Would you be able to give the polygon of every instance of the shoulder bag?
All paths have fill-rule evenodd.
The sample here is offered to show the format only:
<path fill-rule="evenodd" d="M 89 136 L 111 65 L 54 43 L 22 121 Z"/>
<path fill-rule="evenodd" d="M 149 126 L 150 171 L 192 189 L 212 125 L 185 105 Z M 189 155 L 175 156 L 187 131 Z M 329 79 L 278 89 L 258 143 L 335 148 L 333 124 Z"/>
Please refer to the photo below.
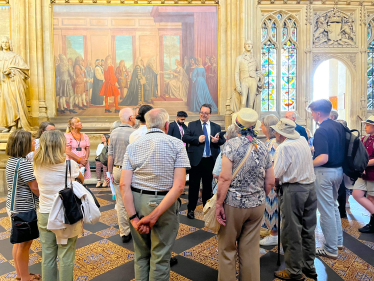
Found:
<path fill-rule="evenodd" d="M 22 159 L 19 159 L 16 165 L 13 181 L 12 197 L 10 210 L 11 212 L 11 222 L 12 226 L 11 231 L 10 242 L 13 244 L 20 243 L 28 241 L 35 239 L 39 237 L 39 232 L 37 222 L 37 218 L 35 202 L 33 193 L 32 196 L 34 205 L 34 209 L 24 212 L 18 212 L 14 211 L 17 194 L 17 190 L 18 176 L 20 163 Z"/>
<path fill-rule="evenodd" d="M 80 199 L 74 194 L 71 173 L 71 165 L 70 160 L 66 160 L 65 186 L 65 188 L 59 191 L 59 195 L 62 201 L 65 213 L 65 224 L 69 224 L 71 225 L 83 219 L 82 203 Z M 68 186 L 67 182 L 68 172 L 70 175 L 70 189 Z"/>
<path fill-rule="evenodd" d="M 218 222 L 216 218 L 216 211 L 217 191 L 216 195 L 215 193 L 212 198 L 207 201 L 203 209 L 203 216 L 205 223 L 205 227 L 211 230 L 217 234 L 219 230 L 221 225 Z M 232 179 L 234 179 L 248 158 L 250 154 L 253 149 L 253 145 L 252 143 L 246 154 L 236 169 L 233 174 Z"/>

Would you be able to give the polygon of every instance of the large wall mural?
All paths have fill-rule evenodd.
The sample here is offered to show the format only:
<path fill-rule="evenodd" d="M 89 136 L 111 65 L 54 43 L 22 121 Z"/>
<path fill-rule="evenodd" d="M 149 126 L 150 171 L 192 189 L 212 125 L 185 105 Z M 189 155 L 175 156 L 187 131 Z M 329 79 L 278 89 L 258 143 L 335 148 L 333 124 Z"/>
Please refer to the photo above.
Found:
<path fill-rule="evenodd" d="M 141 104 L 149 104 L 167 109 L 170 114 L 174 114 L 179 110 L 190 112 L 198 112 L 202 103 L 212 103 L 215 114 L 218 110 L 217 24 L 217 5 L 183 6 L 165 6 L 65 5 L 53 5 L 53 16 L 56 94 L 58 107 L 57 115 L 66 115 L 76 113 L 85 116 L 113 115 L 124 107 L 135 107 Z"/>

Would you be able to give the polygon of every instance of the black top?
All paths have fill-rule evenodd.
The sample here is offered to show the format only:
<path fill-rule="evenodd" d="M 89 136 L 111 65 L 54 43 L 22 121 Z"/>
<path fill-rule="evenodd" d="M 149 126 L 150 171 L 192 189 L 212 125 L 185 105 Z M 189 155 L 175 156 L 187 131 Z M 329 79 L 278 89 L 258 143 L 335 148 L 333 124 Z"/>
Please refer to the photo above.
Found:
<path fill-rule="evenodd" d="M 201 122 L 200 120 L 196 120 L 198 121 L 189 122 L 187 130 L 181 140 L 189 145 L 187 150 L 189 159 L 192 166 L 197 166 L 200 162 L 203 156 L 205 144 L 204 142 L 202 143 L 199 142 L 199 136 L 204 135 Z M 225 143 L 225 139 L 220 133 L 219 139 L 217 143 L 210 142 L 210 147 L 211 155 L 215 161 L 219 153 L 219 147 Z M 215 136 L 216 134 L 221 132 L 221 127 L 217 124 L 210 121 L 210 135 Z"/>
<path fill-rule="evenodd" d="M 303 126 L 296 124 L 296 128 L 295 129 L 300 135 L 300 136 L 304 137 L 308 142 L 308 138 L 306 130 Z"/>
<path fill-rule="evenodd" d="M 318 129 L 316 130 L 313 143 L 315 151 L 314 154 L 314 158 L 322 154 L 328 154 L 328 162 L 320 167 L 328 167 L 333 168 L 342 166 L 345 156 L 345 133 L 344 126 L 338 122 L 328 119 L 321 123 Z"/>

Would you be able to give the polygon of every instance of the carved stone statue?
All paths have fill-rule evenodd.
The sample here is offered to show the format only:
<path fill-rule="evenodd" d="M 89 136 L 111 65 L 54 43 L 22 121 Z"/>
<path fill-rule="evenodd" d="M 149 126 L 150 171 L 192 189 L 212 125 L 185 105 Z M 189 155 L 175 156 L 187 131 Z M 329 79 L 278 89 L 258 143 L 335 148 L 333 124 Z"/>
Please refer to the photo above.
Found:
<path fill-rule="evenodd" d="M 29 68 L 28 66 L 21 56 L 13 52 L 12 44 L 9 37 L 3 37 L 0 46 L 0 126 L 7 128 L 2 132 L 9 132 L 11 129 L 22 128 L 29 131 L 32 129 L 28 120 L 28 114 L 26 102 L 26 92 L 27 86 L 25 80 L 29 78 L 28 72 Z"/>
<path fill-rule="evenodd" d="M 232 101 L 232 110 L 235 112 L 240 110 L 240 107 L 246 107 L 250 108 L 255 109 L 255 99 L 257 95 L 261 94 L 263 87 L 264 81 L 264 77 L 262 73 L 259 65 L 253 54 L 253 45 L 252 41 L 248 40 L 244 43 L 244 47 L 245 51 L 241 55 L 236 58 L 235 71 L 235 75 L 236 93 L 233 94 Z M 238 92 L 241 96 L 240 105 L 238 105 Z"/>

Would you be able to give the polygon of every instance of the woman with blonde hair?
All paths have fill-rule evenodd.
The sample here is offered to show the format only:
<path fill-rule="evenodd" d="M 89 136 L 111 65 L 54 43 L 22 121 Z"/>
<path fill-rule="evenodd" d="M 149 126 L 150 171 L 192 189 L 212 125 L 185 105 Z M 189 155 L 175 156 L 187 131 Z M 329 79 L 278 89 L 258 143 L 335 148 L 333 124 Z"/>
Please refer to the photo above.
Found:
<path fill-rule="evenodd" d="M 170 97 L 182 99 L 183 101 L 187 101 L 188 90 L 189 80 L 188 76 L 182 66 L 182 64 L 177 58 L 175 61 L 176 67 L 177 65 L 176 69 L 168 71 L 171 75 L 173 77 L 167 82 L 165 87 L 164 90 L 164 95 Z"/>
<path fill-rule="evenodd" d="M 120 95 L 120 93 L 118 89 L 119 86 L 117 82 L 117 78 L 115 74 L 114 68 L 112 64 L 112 59 L 111 55 L 109 55 L 105 58 L 104 65 L 104 82 L 101 88 L 99 95 L 104 96 L 105 104 L 105 113 L 109 113 L 113 112 L 109 109 L 109 97 L 114 97 L 115 107 L 115 113 L 119 113 L 120 111 L 118 104 L 118 100 Z"/>
<path fill-rule="evenodd" d="M 9 216 L 13 213 L 31 211 L 29 210 L 37 209 L 39 201 L 39 193 L 38 184 L 35 178 L 32 163 L 27 160 L 26 156 L 30 151 L 34 150 L 34 143 L 30 132 L 20 129 L 13 132 L 10 136 L 7 143 L 6 153 L 9 157 L 6 166 L 6 179 L 8 192 L 6 204 L 6 209 Z M 29 250 L 33 240 L 14 244 L 12 252 L 17 276 L 16 280 L 26 281 L 33 280 L 40 280 L 40 275 L 29 273 L 28 267 L 29 257 Z M 16 189 L 13 211 L 11 208 L 13 185 Z M 17 165 L 19 165 L 18 170 L 18 179 L 16 184 L 13 183 Z"/>
<path fill-rule="evenodd" d="M 63 239 L 60 240 L 53 232 L 47 229 L 48 219 L 55 200 L 59 193 L 65 186 L 65 174 L 66 170 L 65 155 L 66 139 L 61 131 L 48 131 L 43 133 L 40 139 L 40 149 L 35 153 L 34 160 L 34 164 L 35 176 L 39 183 L 40 198 L 40 202 L 38 214 L 38 224 L 40 235 L 40 240 L 42 247 L 42 260 L 41 267 L 44 280 L 53 281 L 73 281 L 73 274 L 75 255 L 75 247 L 78 235 L 82 230 L 82 221 L 78 222 L 66 229 L 71 232 L 67 241 Z M 73 179 L 77 178 L 83 182 L 83 177 L 79 170 L 78 164 L 73 159 L 71 162 L 71 175 Z M 57 267 L 57 255 L 59 262 L 59 271 Z M 56 276 L 59 275 L 59 280 Z"/>
<path fill-rule="evenodd" d="M 90 144 L 88 136 L 85 134 L 80 132 L 82 128 L 82 124 L 79 117 L 74 117 L 70 119 L 69 118 L 67 132 L 65 133 L 66 143 L 66 160 L 73 160 L 79 164 L 79 167 L 85 179 L 89 179 L 91 176 L 90 168 L 88 159 L 90 152 Z"/>

